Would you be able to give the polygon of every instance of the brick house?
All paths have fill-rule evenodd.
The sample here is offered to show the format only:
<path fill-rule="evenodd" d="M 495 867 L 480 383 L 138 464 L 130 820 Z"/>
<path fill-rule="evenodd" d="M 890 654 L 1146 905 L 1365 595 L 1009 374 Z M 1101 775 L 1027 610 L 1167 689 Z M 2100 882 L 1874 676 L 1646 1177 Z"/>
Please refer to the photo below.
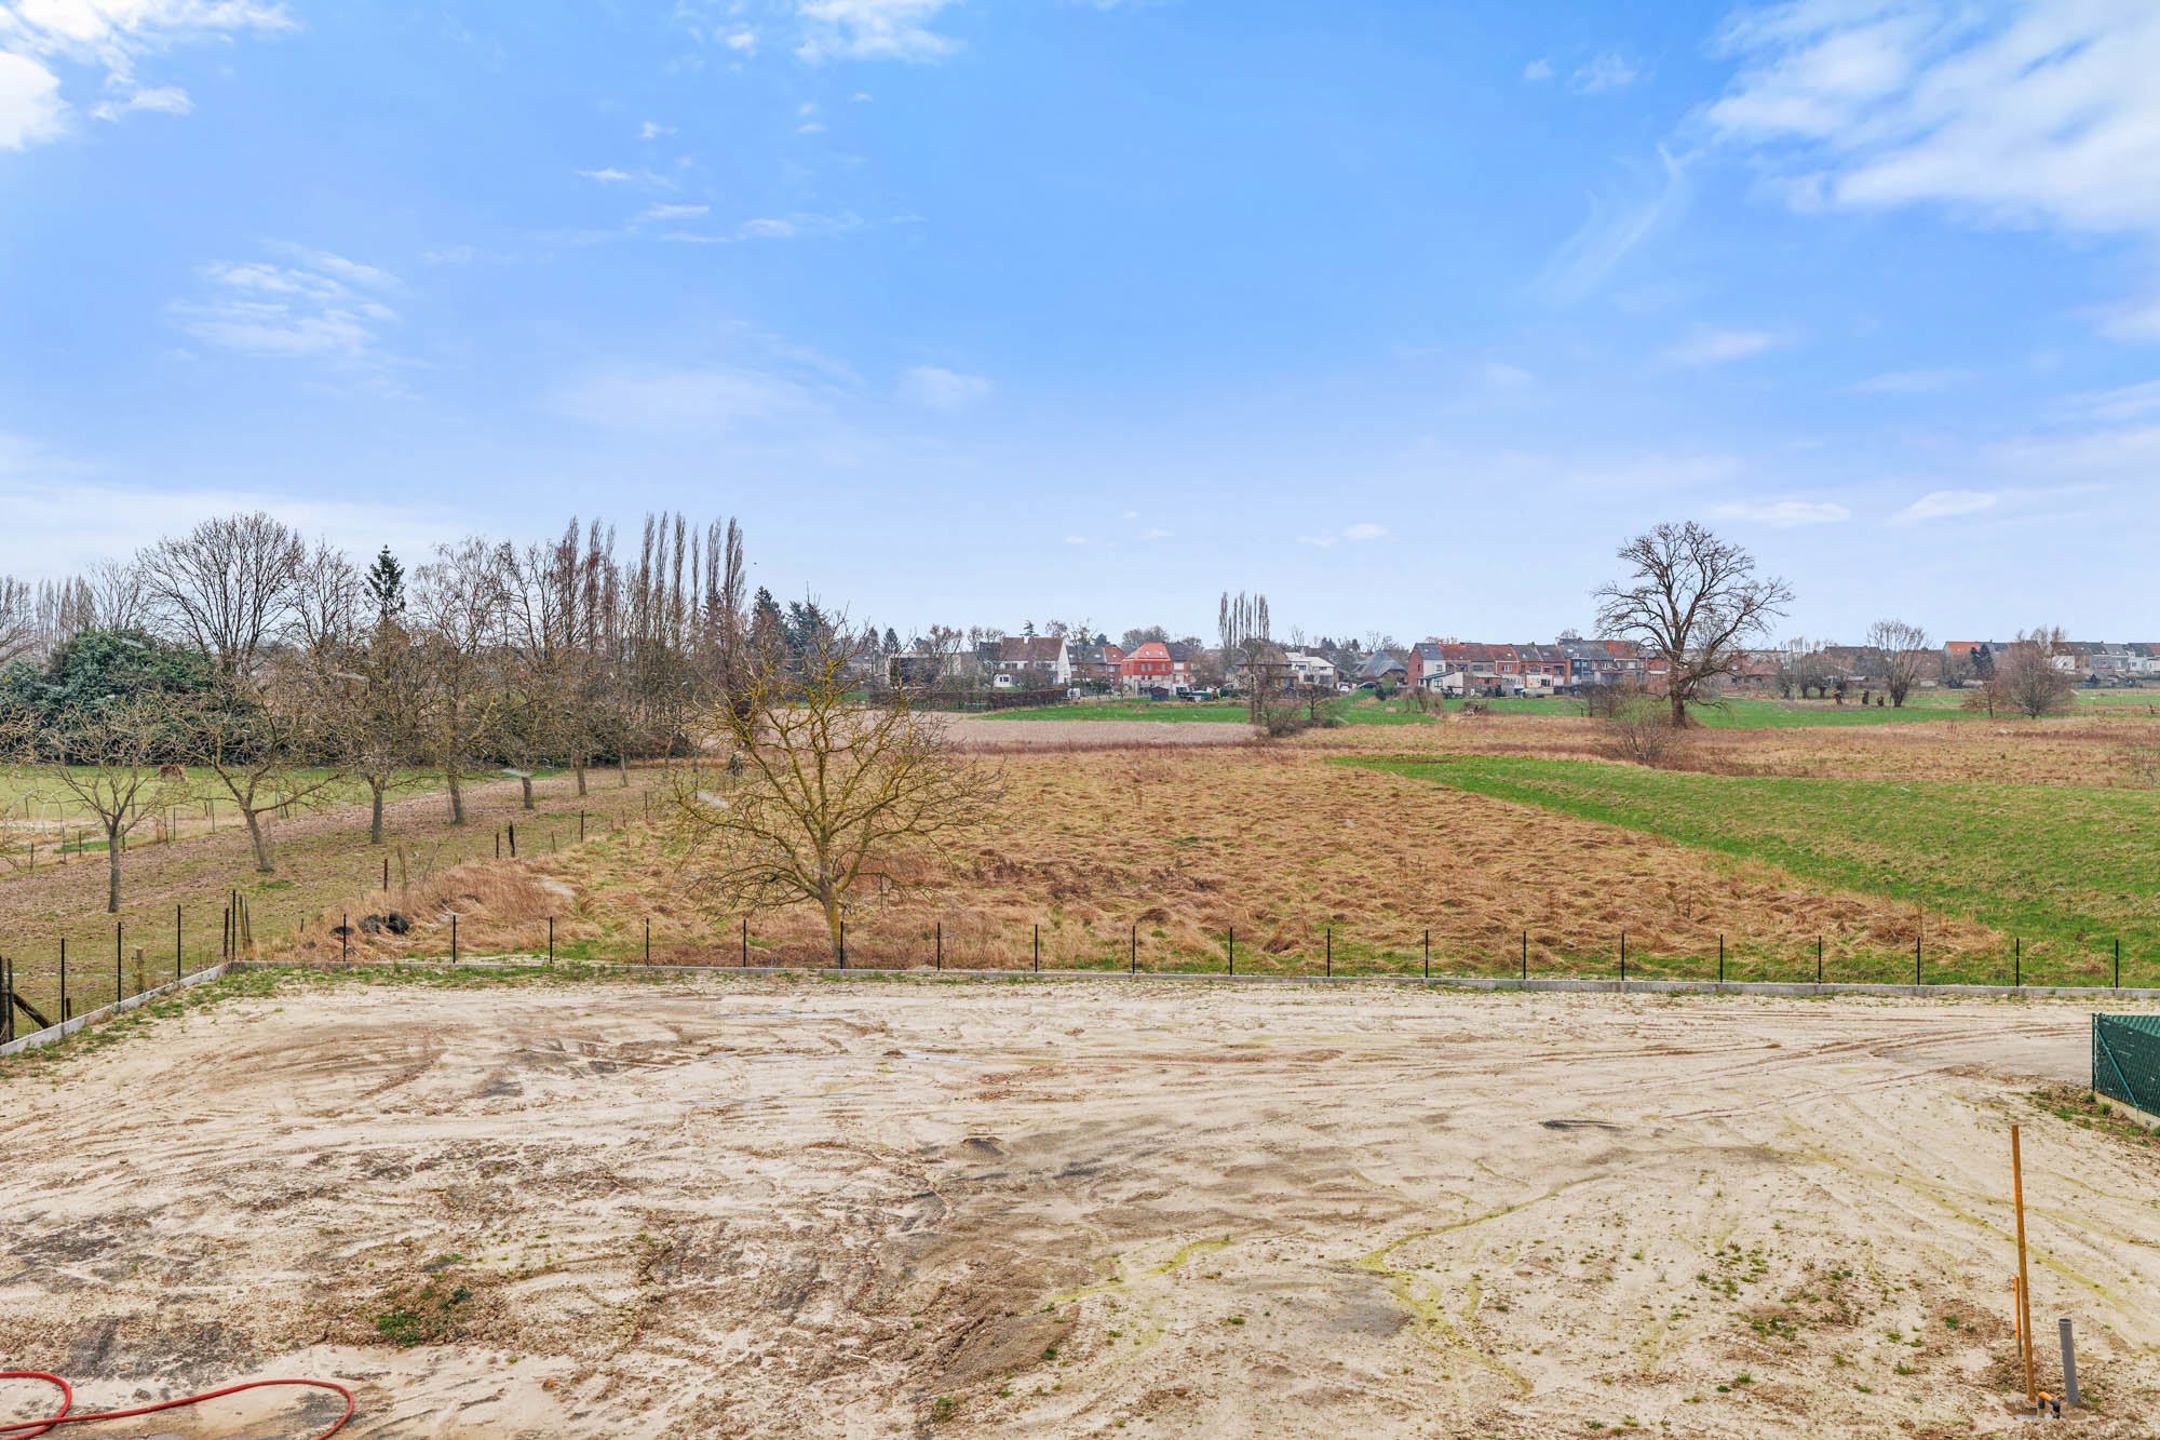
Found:
<path fill-rule="evenodd" d="M 1150 640 L 1123 656 L 1119 663 L 1119 682 L 1128 693 L 1137 693 L 1156 686 L 1173 689 L 1191 684 L 1192 668 L 1190 647 Z"/>

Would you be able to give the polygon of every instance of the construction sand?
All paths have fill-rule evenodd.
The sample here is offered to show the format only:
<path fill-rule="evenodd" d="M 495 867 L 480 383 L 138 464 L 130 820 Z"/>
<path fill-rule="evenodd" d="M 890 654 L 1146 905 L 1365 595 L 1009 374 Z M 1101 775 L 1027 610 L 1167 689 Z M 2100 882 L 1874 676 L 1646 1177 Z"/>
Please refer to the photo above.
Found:
<path fill-rule="evenodd" d="M 438 992 L 414 986 L 317 990 L 207 1007 L 95 1054 L 0 1068 L 7 1164 L 0 1176 L 0 1360 L 71 1374 L 97 1406 L 278 1373 L 344 1377 L 360 1390 L 359 1436 L 1137 1436 L 1962 1435 L 2022 1429 L 2011 1415 L 2009 1122 L 2023 1121 L 2037 1317 L 2076 1316 L 2093 1435 L 2151 1435 L 2160 1394 L 2160 1147 L 2052 1117 L 2031 1098 L 2041 1084 L 2084 1079 L 2087 1013 L 2066 1004 L 1465 994 L 1363 985 L 747 981 Z M 289 1395 L 201 1420 L 99 1434 L 290 1436 L 307 1432 Z M 0 1416 L 30 1415 L 45 1397 L 6 1385 Z"/>

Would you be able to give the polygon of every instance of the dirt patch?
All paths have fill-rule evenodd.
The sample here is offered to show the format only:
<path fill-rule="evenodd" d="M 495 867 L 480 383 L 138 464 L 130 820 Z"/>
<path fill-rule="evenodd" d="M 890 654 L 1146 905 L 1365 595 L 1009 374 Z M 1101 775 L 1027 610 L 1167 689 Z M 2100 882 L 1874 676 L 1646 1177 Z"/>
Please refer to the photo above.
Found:
<path fill-rule="evenodd" d="M 1973 1434 L 2011 1431 L 2004 1279 L 2012 1270 L 2005 1124 L 2023 1120 L 2037 1313 L 2077 1315 L 2094 1435 L 2140 1435 L 2160 1404 L 2160 1258 L 2145 1243 L 2160 1164 L 2150 1147 L 2034 1107 L 2039 1087 L 2074 1082 L 2085 1061 L 2087 1017 L 2068 1005 L 1485 996 L 1296 987 L 1243 991 L 1150 980 L 1037 986 L 721 983 L 456 993 L 355 987 L 215 1006 L 0 1090 L 13 1159 L 0 1181 L 0 1347 L 16 1364 L 74 1371 L 90 1404 L 254 1374 L 326 1373 L 359 1384 L 362 1436 L 1337 1435 L 1485 1434 Z"/>

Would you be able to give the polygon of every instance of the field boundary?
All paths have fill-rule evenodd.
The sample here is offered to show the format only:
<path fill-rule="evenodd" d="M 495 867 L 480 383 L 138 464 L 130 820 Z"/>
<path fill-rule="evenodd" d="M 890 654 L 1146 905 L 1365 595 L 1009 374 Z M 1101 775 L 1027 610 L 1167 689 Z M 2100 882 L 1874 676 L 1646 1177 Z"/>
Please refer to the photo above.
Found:
<path fill-rule="evenodd" d="M 118 1001 L 72 1017 L 65 1021 L 20 1037 L 0 1046 L 0 1059 L 57 1042 L 90 1025 L 101 1023 L 165 996 L 221 977 L 234 968 L 231 961 L 208 967 Z"/>
<path fill-rule="evenodd" d="M 1835 996 L 2085 999 L 2103 995 L 2117 999 L 2160 1001 L 2160 987 L 2069 986 L 1836 982 L 1726 981 L 1679 979 L 1536 978 L 1402 974 L 1229 974 L 1221 972 L 1173 970 L 995 968 L 712 964 L 656 964 L 584 960 L 550 963 L 542 955 L 505 955 L 459 959 L 406 957 L 396 966 L 429 971 L 554 969 L 649 976 L 714 974 L 767 977 L 814 976 L 832 980 L 924 979 L 1083 981 L 1163 979 L 1262 985 L 1309 984 L 1324 986 L 1377 983 L 1429 988 L 1568 993 L 1728 994 L 1790 997 Z M 331 963 L 308 965 L 275 961 L 237 960 L 218 968 L 223 971 L 318 969 L 333 973 L 344 967 Z"/>

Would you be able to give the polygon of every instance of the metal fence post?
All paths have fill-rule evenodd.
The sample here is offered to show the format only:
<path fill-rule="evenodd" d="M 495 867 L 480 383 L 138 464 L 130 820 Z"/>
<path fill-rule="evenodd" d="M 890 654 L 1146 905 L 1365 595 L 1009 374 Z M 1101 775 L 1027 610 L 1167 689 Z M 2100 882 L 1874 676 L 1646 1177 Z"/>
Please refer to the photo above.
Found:
<path fill-rule="evenodd" d="M 1237 926 L 1232 925 L 1229 932 L 1230 936 L 1230 973 L 1233 975 L 1237 974 Z"/>
<path fill-rule="evenodd" d="M 176 903 L 175 912 L 175 974 L 176 980 L 184 978 L 184 965 L 182 931 L 183 927 L 183 906 Z"/>
<path fill-rule="evenodd" d="M 1041 966 L 1040 945 L 1040 927 L 1038 923 L 1033 926 L 1032 935 L 1032 948 L 1033 968 L 1036 973 L 1040 973 Z"/>
<path fill-rule="evenodd" d="M 1137 973 L 1137 923 L 1132 926 L 1131 935 L 1131 958 L 1130 967 L 1131 973 Z"/>
<path fill-rule="evenodd" d="M 115 1002 L 116 1007 L 124 996 L 123 952 L 122 926 L 121 922 L 115 922 Z"/>
<path fill-rule="evenodd" d="M 1916 932 L 1915 945 L 1915 985 L 1917 989 L 1924 984 L 1922 969 L 1922 940 L 1920 935 Z"/>
<path fill-rule="evenodd" d="M 1423 972 L 1424 978 L 1430 980 L 1430 933 L 1429 928 L 1424 931 L 1423 942 Z"/>
<path fill-rule="evenodd" d="M 60 1002 L 61 1019 L 63 1023 L 69 1018 L 69 1006 L 67 992 L 67 972 L 66 939 L 63 935 L 60 940 L 59 955 L 59 979 L 61 1003 Z"/>
<path fill-rule="evenodd" d="M 1332 978 L 1332 927 L 1328 926 L 1326 930 L 1326 973 L 1328 977 Z"/>
<path fill-rule="evenodd" d="M 1726 949 L 1725 938 L 1721 932 L 1718 938 L 1719 947 L 1718 962 L 1718 983 L 1722 987 L 1726 979 Z"/>
<path fill-rule="evenodd" d="M 454 911 L 451 916 L 451 957 L 453 964 L 458 963 L 459 954 L 458 945 L 458 915 Z"/>
<path fill-rule="evenodd" d="M 2022 988 L 2022 946 L 2021 937 L 2014 937 L 2014 975 L 2013 988 Z"/>
<path fill-rule="evenodd" d="M 651 928 L 649 916 L 644 918 L 644 964 L 651 964 Z M 842 962 L 844 966 L 844 920 L 842 926 Z"/>
<path fill-rule="evenodd" d="M 740 968 L 747 968 L 748 952 L 748 932 L 747 913 L 741 919 L 741 937 Z"/>
<path fill-rule="evenodd" d="M 548 918 L 548 962 L 551 966 L 555 960 L 555 936 L 556 918 L 551 914 Z"/>
<path fill-rule="evenodd" d="M 2076 1363 L 2072 1321 L 2070 1317 L 2061 1317 L 2058 1322 L 2061 1356 L 2064 1379 L 2063 1402 L 2073 1407 L 2078 1406 L 2081 1402 L 2076 1370 Z"/>
<path fill-rule="evenodd" d="M 1824 982 L 1824 943 L 1823 938 L 1819 933 L 1818 937 L 1817 974 L 1816 982 L 1819 988 Z"/>
<path fill-rule="evenodd" d="M 1626 933 L 1620 931 L 1619 951 L 1620 982 L 1624 987 L 1627 977 L 1627 958 Z"/>
<path fill-rule="evenodd" d="M 351 930 L 349 917 L 349 913 L 341 915 L 340 937 L 341 943 L 341 963 L 349 963 L 349 942 Z"/>
<path fill-rule="evenodd" d="M 941 917 L 935 924 L 934 947 L 934 965 L 937 970 L 942 971 L 942 922 Z"/>
<path fill-rule="evenodd" d="M 2119 937 L 2113 941 L 2114 951 L 2114 988 L 2121 989 L 2121 963 L 2120 942 Z"/>

